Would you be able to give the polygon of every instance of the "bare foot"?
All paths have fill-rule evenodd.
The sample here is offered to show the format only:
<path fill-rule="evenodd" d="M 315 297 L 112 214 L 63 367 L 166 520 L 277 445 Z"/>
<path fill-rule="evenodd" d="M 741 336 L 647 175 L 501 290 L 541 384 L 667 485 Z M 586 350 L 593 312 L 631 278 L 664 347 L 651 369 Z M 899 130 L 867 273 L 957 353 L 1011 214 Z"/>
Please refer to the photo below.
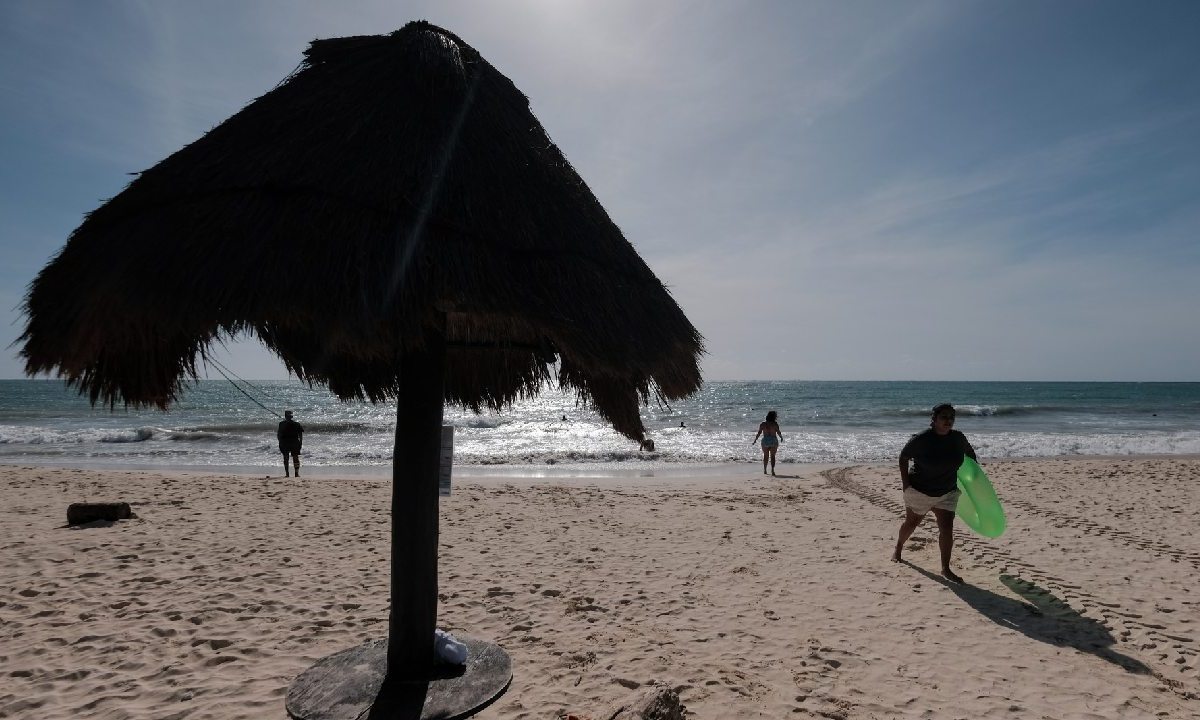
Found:
<path fill-rule="evenodd" d="M 892 562 L 896 562 L 897 563 L 901 562 L 901 550 L 897 548 L 894 552 L 891 558 Z"/>
<path fill-rule="evenodd" d="M 941 575 L 947 579 L 955 583 L 960 584 L 965 584 L 965 581 L 951 570 L 948 568 L 941 570 Z"/>

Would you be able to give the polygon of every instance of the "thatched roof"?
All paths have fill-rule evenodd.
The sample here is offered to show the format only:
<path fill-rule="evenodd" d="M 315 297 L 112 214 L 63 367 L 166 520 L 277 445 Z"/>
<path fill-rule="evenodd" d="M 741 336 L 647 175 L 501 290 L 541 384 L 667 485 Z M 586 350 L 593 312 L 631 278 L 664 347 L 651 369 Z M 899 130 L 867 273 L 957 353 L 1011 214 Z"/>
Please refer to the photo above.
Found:
<path fill-rule="evenodd" d="M 258 336 L 302 381 L 326 385 L 340 397 L 380 401 L 395 397 L 399 361 L 431 329 L 444 326 L 448 342 L 446 401 L 464 406 L 497 408 L 537 390 L 552 372 L 629 437 L 643 437 L 638 405 L 654 395 L 676 400 L 698 389 L 701 337 L 538 123 L 521 91 L 457 36 L 425 22 L 413 22 L 393 34 L 313 41 L 298 72 L 199 139 L 139 175 L 126 189 L 91 213 L 29 287 L 22 350 L 28 374 L 55 372 L 96 402 L 166 407 L 176 399 L 210 345 L 247 332 Z"/>

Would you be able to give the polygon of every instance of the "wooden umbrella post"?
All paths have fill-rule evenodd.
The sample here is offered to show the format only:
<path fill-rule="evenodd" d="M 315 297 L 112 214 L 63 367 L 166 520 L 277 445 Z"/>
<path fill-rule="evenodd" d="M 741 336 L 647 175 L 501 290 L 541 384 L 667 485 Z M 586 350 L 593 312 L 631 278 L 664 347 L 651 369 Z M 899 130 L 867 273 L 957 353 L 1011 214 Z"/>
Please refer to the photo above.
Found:
<path fill-rule="evenodd" d="M 392 490 L 391 599 L 388 636 L 323 658 L 295 679 L 289 689 L 286 704 L 289 715 L 298 720 L 451 720 L 469 717 L 491 703 L 507 689 L 512 677 L 510 658 L 498 645 L 459 634 L 458 639 L 467 646 L 467 664 L 455 667 L 439 666 L 435 658 L 435 631 L 437 616 L 439 511 L 439 474 L 446 352 L 444 330 L 428 333 L 421 350 L 404 354 L 400 364 Z"/>
<path fill-rule="evenodd" d="M 396 389 L 396 448 L 392 460 L 391 503 L 391 611 L 388 617 L 388 636 L 325 657 L 296 678 L 288 690 L 287 713 L 297 720 L 447 720 L 468 718 L 505 693 L 512 679 L 512 661 L 496 644 L 461 635 L 457 637 L 467 648 L 466 666 L 440 666 L 434 654 L 433 630 L 437 628 L 438 600 L 438 472 L 442 455 L 442 415 L 446 353 L 445 330 L 441 327 L 427 333 L 421 347 L 401 356 Z"/>
<path fill-rule="evenodd" d="M 391 566 L 391 604 L 387 660 L 389 681 L 422 680 L 430 678 L 434 663 L 434 633 L 436 625 L 438 573 L 439 499 L 439 466 L 443 409 L 443 378 L 445 363 L 445 340 L 443 331 L 428 333 L 422 350 L 406 354 L 401 361 L 393 468 Z"/>

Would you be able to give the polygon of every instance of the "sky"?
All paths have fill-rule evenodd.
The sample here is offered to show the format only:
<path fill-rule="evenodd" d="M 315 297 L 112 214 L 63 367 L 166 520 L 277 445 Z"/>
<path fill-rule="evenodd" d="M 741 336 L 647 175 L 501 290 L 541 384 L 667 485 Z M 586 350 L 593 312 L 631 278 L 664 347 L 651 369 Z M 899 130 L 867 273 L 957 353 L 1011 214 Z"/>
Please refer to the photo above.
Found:
<path fill-rule="evenodd" d="M 0 15 L 0 378 L 24 377 L 18 346 L 26 287 L 88 213 L 119 192 L 131 179 L 267 92 L 294 69 L 311 39 L 392 32 L 411 20 L 425 19 L 460 35 L 529 97 L 532 111 L 706 340 L 705 380 L 967 380 L 1200 381 L 1200 3 L 1190 0 L 1141 3 L 1098 0 L 673 2 L 536 0 L 411 2 L 5 0 Z M 250 336 L 218 349 L 214 356 L 246 379 L 285 378 L 283 365 Z"/>

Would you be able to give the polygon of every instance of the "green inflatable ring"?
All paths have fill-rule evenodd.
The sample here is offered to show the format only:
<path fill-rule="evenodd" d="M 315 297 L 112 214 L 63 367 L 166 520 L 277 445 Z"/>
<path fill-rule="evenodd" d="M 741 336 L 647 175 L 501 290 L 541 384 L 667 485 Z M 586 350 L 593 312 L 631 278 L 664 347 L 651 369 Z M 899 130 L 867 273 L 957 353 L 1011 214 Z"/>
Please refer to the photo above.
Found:
<path fill-rule="evenodd" d="M 977 462 L 969 457 L 965 457 L 957 472 L 957 486 L 961 492 L 956 511 L 957 515 L 973 530 L 986 537 L 999 537 L 1006 529 L 1006 521 L 1003 509 L 989 479 Z"/>

